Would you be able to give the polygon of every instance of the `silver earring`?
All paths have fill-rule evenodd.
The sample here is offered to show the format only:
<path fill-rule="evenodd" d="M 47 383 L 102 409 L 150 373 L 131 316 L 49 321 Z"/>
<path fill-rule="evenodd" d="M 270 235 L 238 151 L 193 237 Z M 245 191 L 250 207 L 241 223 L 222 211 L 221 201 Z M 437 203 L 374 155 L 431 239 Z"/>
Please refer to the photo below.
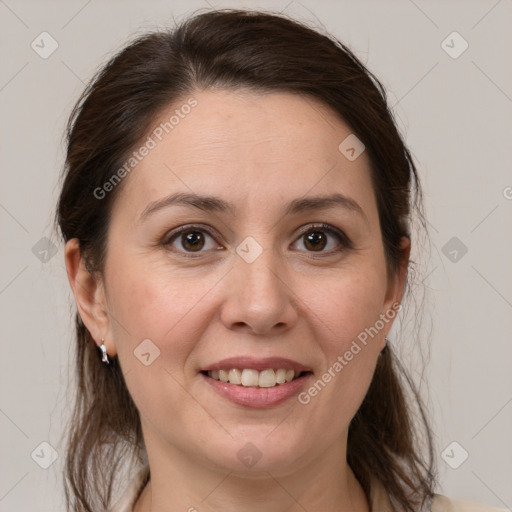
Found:
<path fill-rule="evenodd" d="M 110 364 L 110 362 L 108 356 L 107 350 L 103 342 L 104 342 L 104 339 L 102 339 L 102 343 L 100 347 L 100 348 L 102 352 L 102 362 L 107 363 L 105 364 Z"/>
<path fill-rule="evenodd" d="M 379 356 L 381 356 L 386 352 L 388 348 L 388 344 L 390 340 L 386 337 L 385 338 L 385 345 L 384 347 L 379 354 Z"/>

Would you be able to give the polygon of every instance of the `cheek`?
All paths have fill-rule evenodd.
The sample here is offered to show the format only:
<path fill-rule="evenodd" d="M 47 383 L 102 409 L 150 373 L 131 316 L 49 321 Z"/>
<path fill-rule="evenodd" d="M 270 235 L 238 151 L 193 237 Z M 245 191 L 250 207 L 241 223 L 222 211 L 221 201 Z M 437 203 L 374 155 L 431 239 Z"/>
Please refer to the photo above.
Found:
<path fill-rule="evenodd" d="M 183 360 L 193 348 L 192 340 L 196 332 L 200 332 L 202 326 L 207 320 L 205 313 L 206 298 L 209 291 L 213 288 L 220 277 L 213 273 L 195 276 L 191 273 L 186 274 L 175 272 L 169 266 L 157 261 L 153 262 L 146 258 L 131 258 L 118 258 L 108 274 L 109 292 L 109 307 L 113 319 L 114 337 L 119 353 L 133 351 L 144 339 L 150 339 L 159 347 L 162 356 L 167 355 L 172 356 L 166 359 L 172 362 L 173 366 L 183 365 Z"/>
<path fill-rule="evenodd" d="M 114 340 L 129 392 L 146 421 L 158 421 L 165 416 L 167 423 L 171 422 L 161 408 L 164 401 L 176 414 L 171 421 L 179 424 L 180 411 L 193 408 L 194 404 L 185 392 L 187 362 L 201 332 L 211 320 L 206 309 L 208 292 L 218 280 L 218 276 L 206 276 L 200 279 L 189 276 L 179 276 L 160 263 L 126 258 L 117 260 L 107 277 L 109 286 L 109 308 L 111 314 Z M 144 365 L 142 353 L 149 353 L 149 365 Z"/>
<path fill-rule="evenodd" d="M 386 281 L 378 267 L 367 266 L 353 272 L 340 273 L 339 277 L 331 280 L 321 293 L 310 295 L 306 302 L 311 313 L 309 317 L 316 325 L 315 339 L 322 353 L 323 367 L 317 378 L 326 384 L 318 383 L 315 389 L 310 388 L 311 405 L 317 415 L 322 416 L 320 411 L 327 412 L 331 416 L 333 431 L 338 431 L 346 425 L 347 420 L 353 416 L 359 407 L 370 384 L 381 348 L 380 344 L 383 336 L 379 329 L 374 330 L 383 310 Z"/>
<path fill-rule="evenodd" d="M 340 271 L 340 276 L 330 281 L 327 288 L 313 296 L 307 301 L 309 306 L 325 327 L 326 333 L 320 339 L 325 341 L 327 352 L 335 351 L 337 353 L 344 348 L 348 349 L 351 341 L 357 339 L 360 334 L 375 324 L 383 310 L 386 281 L 381 272 L 375 268 L 367 267 L 347 272 Z"/>

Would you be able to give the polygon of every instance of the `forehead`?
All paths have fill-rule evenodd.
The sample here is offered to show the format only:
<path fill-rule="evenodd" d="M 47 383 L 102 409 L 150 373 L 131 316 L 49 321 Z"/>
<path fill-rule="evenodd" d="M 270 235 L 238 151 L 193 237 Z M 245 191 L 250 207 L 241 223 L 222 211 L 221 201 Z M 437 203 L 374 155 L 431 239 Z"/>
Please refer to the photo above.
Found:
<path fill-rule="evenodd" d="M 215 91 L 209 90 L 192 93 L 161 112 L 143 143 L 151 139 L 151 149 L 136 166 L 124 184 L 119 203 L 129 204 L 132 212 L 141 212 L 147 203 L 175 191 L 225 197 L 236 205 L 266 207 L 277 202 L 306 195 L 310 191 L 319 195 L 336 191 L 355 197 L 364 209 L 371 208 L 373 198 L 368 159 L 364 152 L 354 161 L 349 160 L 339 149 L 340 144 L 351 135 L 351 129 L 333 111 L 315 99 L 283 92 L 261 93 L 247 90 L 231 91 Z"/>

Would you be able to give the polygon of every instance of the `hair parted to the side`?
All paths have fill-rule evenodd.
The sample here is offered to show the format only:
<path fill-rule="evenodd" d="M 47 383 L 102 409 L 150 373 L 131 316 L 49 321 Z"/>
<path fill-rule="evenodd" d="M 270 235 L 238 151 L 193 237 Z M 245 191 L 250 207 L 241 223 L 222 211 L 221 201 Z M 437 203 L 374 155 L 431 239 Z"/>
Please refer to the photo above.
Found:
<path fill-rule="evenodd" d="M 93 192 L 110 179 L 148 132 L 163 109 L 198 91 L 215 88 L 229 90 L 248 88 L 261 93 L 288 92 L 319 100 L 338 114 L 364 144 L 371 163 L 371 177 L 377 203 L 388 272 L 393 273 L 399 269 L 401 236 L 410 236 L 409 222 L 414 209 L 424 227 L 421 187 L 413 161 L 397 129 L 381 84 L 343 43 L 284 16 L 262 12 L 226 9 L 197 14 L 186 20 L 173 30 L 152 32 L 131 42 L 105 65 L 86 88 L 71 114 L 67 128 L 67 151 L 62 187 L 55 217 L 65 242 L 77 237 L 89 271 L 101 274 L 107 251 L 106 243 L 111 208 L 122 188 L 122 183 L 100 200 Z M 349 429 L 347 453 L 348 462 L 369 498 L 371 479 L 376 478 L 383 483 L 395 510 L 415 512 L 430 503 L 435 483 L 432 434 L 422 402 L 412 381 L 388 345 L 380 357 L 368 392 Z M 108 365 L 102 364 L 97 346 L 77 313 L 76 318 L 76 352 L 77 388 L 73 414 L 70 419 L 64 483 L 69 512 L 95 512 L 111 508 L 113 484 L 118 466 L 129 455 L 140 460 L 144 450 L 139 413 L 128 392 L 117 357 Z"/>

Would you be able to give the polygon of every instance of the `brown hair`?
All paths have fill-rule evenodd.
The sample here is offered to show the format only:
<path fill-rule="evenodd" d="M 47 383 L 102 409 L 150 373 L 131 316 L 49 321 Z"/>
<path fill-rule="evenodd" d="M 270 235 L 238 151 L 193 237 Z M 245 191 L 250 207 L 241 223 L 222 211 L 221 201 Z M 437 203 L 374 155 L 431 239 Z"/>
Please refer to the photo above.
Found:
<path fill-rule="evenodd" d="M 377 203 L 388 270 L 391 274 L 399 269 L 401 236 L 410 236 L 409 223 L 413 207 L 423 223 L 421 188 L 412 158 L 396 128 L 382 85 L 343 43 L 286 17 L 268 13 L 228 9 L 196 14 L 171 31 L 160 31 L 143 35 L 128 45 L 108 62 L 86 88 L 71 114 L 67 128 L 67 155 L 56 218 L 65 241 L 76 237 L 90 272 L 101 272 L 105 256 L 109 214 L 121 186 L 116 187 L 103 199 L 96 198 L 94 191 L 110 179 L 148 132 L 162 109 L 198 90 L 247 88 L 261 92 L 282 91 L 318 99 L 338 114 L 364 144 L 371 163 L 371 176 Z M 368 392 L 349 429 L 347 460 L 369 498 L 371 481 L 374 477 L 383 483 L 395 510 L 415 511 L 432 499 L 434 482 L 432 434 L 419 396 L 413 383 L 388 345 L 380 357 Z M 76 318 L 77 395 L 69 429 L 65 476 L 65 486 L 68 509 L 83 512 L 110 508 L 115 472 L 127 453 L 140 459 L 144 449 L 139 415 L 125 384 L 117 358 L 108 366 L 101 363 L 97 346 L 77 313 Z"/>

